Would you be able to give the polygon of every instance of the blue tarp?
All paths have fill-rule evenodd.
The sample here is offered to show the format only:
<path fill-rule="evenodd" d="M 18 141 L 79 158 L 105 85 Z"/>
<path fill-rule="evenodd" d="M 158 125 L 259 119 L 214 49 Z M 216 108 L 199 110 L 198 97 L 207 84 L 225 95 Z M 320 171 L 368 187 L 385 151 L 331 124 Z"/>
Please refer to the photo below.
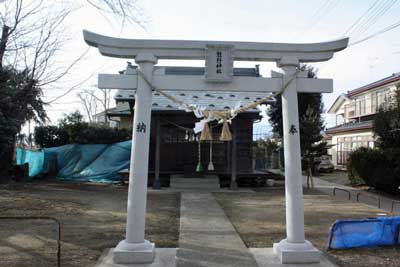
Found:
<path fill-rule="evenodd" d="M 43 150 L 39 151 L 33 151 L 17 148 L 16 155 L 16 164 L 18 165 L 22 165 L 26 163 L 29 163 L 29 177 L 33 177 L 39 175 L 42 171 L 44 163 L 44 158 L 45 158 Z"/>
<path fill-rule="evenodd" d="M 338 220 L 331 226 L 328 244 L 328 248 L 341 249 L 360 247 L 369 247 L 393 245 L 398 244 L 399 236 L 400 216 L 395 217 L 378 217 L 373 219 L 355 220 Z"/>
<path fill-rule="evenodd" d="M 49 163 L 52 157 L 57 157 L 57 179 L 84 181 L 107 182 L 113 182 L 119 180 L 118 172 L 129 167 L 131 145 L 131 141 L 127 141 L 109 145 L 103 144 L 80 145 L 76 144 L 72 144 L 56 147 L 46 148 L 36 152 L 17 148 L 17 164 L 29 163 L 29 176 L 32 177 L 48 173 L 49 169 Z"/>

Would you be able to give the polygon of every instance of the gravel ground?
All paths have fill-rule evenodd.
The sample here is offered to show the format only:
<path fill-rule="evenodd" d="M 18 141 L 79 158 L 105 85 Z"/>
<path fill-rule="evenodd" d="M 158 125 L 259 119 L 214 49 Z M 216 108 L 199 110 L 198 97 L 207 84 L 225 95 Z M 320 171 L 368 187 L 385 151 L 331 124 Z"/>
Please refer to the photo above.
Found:
<path fill-rule="evenodd" d="M 62 223 L 62 249 L 61 266 L 93 266 L 104 249 L 113 247 L 124 238 L 126 215 L 126 207 L 127 187 L 119 186 L 67 183 L 30 183 L 26 184 L 17 184 L 11 189 L 7 186 L 0 186 L 0 216 L 49 216 L 57 218 Z M 55 223 L 47 221 L 28 221 L 0 220 L 0 266 L 15 267 L 37 267 L 56 266 L 56 247 L 57 229 Z M 180 194 L 161 191 L 148 193 L 148 210 L 147 217 L 146 238 L 155 242 L 157 247 L 177 247 L 179 235 L 179 216 Z"/>
<path fill-rule="evenodd" d="M 62 266 L 93 266 L 104 249 L 115 246 L 123 238 L 126 218 L 126 204 L 127 188 L 123 186 L 112 186 L 70 183 L 42 183 L 15 184 L 11 189 L 7 186 L 0 186 L 0 216 L 50 216 L 59 219 L 62 224 Z M 243 240 L 248 247 L 268 247 L 285 237 L 284 212 L 284 190 L 275 189 L 251 193 L 216 193 L 215 196 Z M 37 267 L 56 266 L 56 226 L 53 222 L 43 221 L 26 221 L 0 220 L 0 267 Z M 305 198 L 306 237 L 322 250 L 325 248 L 329 227 L 336 219 L 362 218 L 375 216 L 378 210 L 364 204 L 334 200 L 326 195 L 322 195 L 317 191 L 306 191 Z M 157 247 L 178 247 L 180 194 L 166 191 L 149 191 L 146 238 L 156 243 Z M 357 249 L 329 251 L 328 255 L 340 266 L 400 266 L 399 247 L 388 247 L 386 248 Z"/>
<path fill-rule="evenodd" d="M 248 247 L 272 247 L 274 242 L 278 242 L 285 237 L 284 191 L 276 191 L 252 193 L 215 193 L 216 198 L 233 224 L 236 230 Z M 325 250 L 326 246 L 329 228 L 335 220 L 344 219 L 374 217 L 380 210 L 374 208 L 363 204 L 345 201 L 337 201 L 326 195 L 322 195 L 315 191 L 307 191 L 304 198 L 305 210 L 305 224 L 306 238 L 321 250 Z M 387 266 L 395 267 L 400 265 L 400 259 L 399 257 L 400 247 L 386 247 L 384 248 L 378 248 L 339 250 L 332 250 L 327 253 L 328 257 L 332 259 L 340 266 L 364 267 Z"/>

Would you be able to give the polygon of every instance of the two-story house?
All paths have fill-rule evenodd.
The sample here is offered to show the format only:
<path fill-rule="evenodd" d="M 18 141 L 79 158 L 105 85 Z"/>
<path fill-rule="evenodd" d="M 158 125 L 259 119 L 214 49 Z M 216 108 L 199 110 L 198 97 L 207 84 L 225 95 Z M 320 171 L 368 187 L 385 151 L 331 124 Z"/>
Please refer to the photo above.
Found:
<path fill-rule="evenodd" d="M 346 169 L 346 165 L 348 156 L 351 151 L 359 147 L 374 147 L 374 134 L 372 128 L 374 115 L 377 113 L 380 107 L 384 108 L 390 104 L 390 100 L 393 93 L 400 84 L 400 73 L 395 73 L 390 76 L 347 92 L 347 94 L 341 94 L 335 101 L 329 109 L 328 114 L 335 114 L 336 126 L 326 130 L 327 136 L 331 138 L 331 146 L 330 153 L 332 157 L 332 161 L 337 169 Z"/>

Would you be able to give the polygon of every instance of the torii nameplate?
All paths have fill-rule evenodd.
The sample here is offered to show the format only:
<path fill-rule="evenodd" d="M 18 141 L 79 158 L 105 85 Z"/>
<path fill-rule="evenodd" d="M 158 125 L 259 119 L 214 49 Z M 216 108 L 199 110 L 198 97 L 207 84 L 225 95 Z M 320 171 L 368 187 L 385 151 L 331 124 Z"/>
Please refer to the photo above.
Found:
<path fill-rule="evenodd" d="M 206 51 L 205 56 L 205 72 L 204 77 L 207 82 L 221 83 L 232 82 L 233 76 L 233 45 L 207 45 L 205 51 Z"/>

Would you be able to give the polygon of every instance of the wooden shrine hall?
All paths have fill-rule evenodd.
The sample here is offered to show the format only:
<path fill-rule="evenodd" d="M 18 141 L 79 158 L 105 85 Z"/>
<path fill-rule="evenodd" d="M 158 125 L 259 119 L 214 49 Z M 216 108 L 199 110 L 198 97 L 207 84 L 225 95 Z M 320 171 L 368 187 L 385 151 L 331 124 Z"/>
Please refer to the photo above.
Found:
<path fill-rule="evenodd" d="M 152 103 L 152 112 L 150 138 L 149 169 L 149 175 L 163 178 L 182 173 L 182 177 L 200 177 L 206 174 L 214 174 L 220 177 L 230 177 L 232 173 L 240 177 L 253 177 L 261 175 L 253 170 L 252 155 L 253 123 L 262 118 L 258 109 L 252 109 L 239 114 L 232 121 L 230 128 L 232 135 L 232 141 L 219 141 L 223 125 L 216 122 L 210 124 L 213 140 L 198 142 L 200 134 L 194 135 L 193 129 L 199 120 L 192 112 L 187 112 L 179 108 L 175 103 L 156 92 L 153 92 Z M 199 91 L 188 91 L 168 91 L 169 94 L 182 101 L 212 110 L 230 109 L 252 103 L 267 95 L 257 92 L 242 92 L 210 91 L 205 92 Z M 119 121 L 119 128 L 131 128 L 132 124 L 135 102 L 133 90 L 118 90 L 114 97 L 116 101 L 116 107 L 106 114 L 112 120 Z M 204 75 L 204 67 L 156 67 L 155 72 L 165 75 Z M 260 77 L 259 70 L 257 66 L 256 68 L 234 68 L 234 76 Z M 129 65 L 133 68 L 137 67 Z"/>

